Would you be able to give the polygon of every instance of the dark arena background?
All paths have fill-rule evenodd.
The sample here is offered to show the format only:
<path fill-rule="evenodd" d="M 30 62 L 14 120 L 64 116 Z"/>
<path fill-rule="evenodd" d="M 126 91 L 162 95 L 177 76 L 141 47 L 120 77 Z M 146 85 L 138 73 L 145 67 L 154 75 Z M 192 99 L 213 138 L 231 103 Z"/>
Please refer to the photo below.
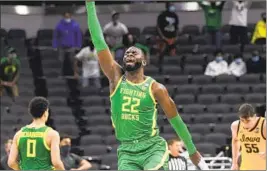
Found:
<path fill-rule="evenodd" d="M 243 7 L 235 7 L 232 1 L 219 2 L 215 20 L 206 14 L 205 7 L 201 6 L 202 2 L 172 1 L 173 11 L 177 16 L 173 18 L 168 16 L 158 17 L 166 9 L 166 1 L 96 1 L 99 20 L 115 59 L 120 63 L 126 48 L 138 43 L 149 62 L 145 69 L 145 73 L 166 86 L 191 134 L 196 146 L 203 155 L 211 169 L 224 170 L 231 169 L 231 123 L 238 119 L 237 110 L 242 103 L 249 103 L 254 106 L 258 115 L 264 117 L 266 108 L 266 30 L 264 35 L 256 24 L 262 21 L 266 6 L 266 0 L 250 1 L 247 11 L 247 21 L 242 21 L 245 25 L 235 26 L 237 20 L 233 10 L 243 11 Z M 1 97 L 1 157 L 5 156 L 6 143 L 21 127 L 31 123 L 31 117 L 28 112 L 29 101 L 35 96 L 44 96 L 50 101 L 50 116 L 47 124 L 56 130 L 62 135 L 68 135 L 71 139 L 71 152 L 80 156 L 92 164 L 91 170 L 117 170 L 117 148 L 119 143 L 116 141 L 110 117 L 109 83 L 98 65 L 93 70 L 87 62 L 91 59 L 78 59 L 81 49 L 89 45 L 91 40 L 87 24 L 86 8 L 83 1 L 1 1 L 1 23 L 0 34 L 1 38 L 0 59 L 14 54 L 19 61 L 19 77 L 17 83 L 18 92 L 7 92 L 0 85 Z M 161 136 L 168 140 L 177 136 L 165 116 L 163 111 L 159 108 L 157 121 Z M 76 24 L 77 29 L 69 28 L 61 23 L 69 15 Z M 1 81 L 9 71 L 17 67 L 13 65 L 1 65 Z M 111 19 L 119 13 L 119 25 L 113 28 Z M 169 28 L 175 35 L 166 33 Z M 2 160 L 0 168 L 5 169 Z M 94 70 L 101 74 L 93 74 Z M 60 45 L 67 44 L 66 48 Z"/>

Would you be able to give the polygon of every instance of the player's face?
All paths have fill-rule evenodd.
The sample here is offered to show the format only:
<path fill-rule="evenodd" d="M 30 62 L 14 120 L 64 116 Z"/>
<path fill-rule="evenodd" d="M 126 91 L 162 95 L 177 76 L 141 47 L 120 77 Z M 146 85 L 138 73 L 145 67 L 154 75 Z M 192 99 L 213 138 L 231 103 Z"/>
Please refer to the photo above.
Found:
<path fill-rule="evenodd" d="M 256 118 L 256 114 L 255 116 L 247 118 L 241 118 L 240 116 L 240 120 L 243 124 L 244 129 L 248 129 L 248 130 L 253 128 L 254 125 L 255 127 Z"/>
<path fill-rule="evenodd" d="M 182 144 L 183 146 L 182 142 L 178 141 L 175 141 L 171 146 L 170 144 L 169 149 L 171 153 L 174 157 L 179 155 L 181 151 L 182 152 L 183 151 L 183 147 Z"/>
<path fill-rule="evenodd" d="M 146 63 L 145 63 L 143 55 L 141 50 L 135 47 L 130 47 L 125 53 L 123 61 L 123 66 L 126 71 L 131 72 L 138 70 L 138 69 L 142 67 L 140 66 L 145 66 Z"/>

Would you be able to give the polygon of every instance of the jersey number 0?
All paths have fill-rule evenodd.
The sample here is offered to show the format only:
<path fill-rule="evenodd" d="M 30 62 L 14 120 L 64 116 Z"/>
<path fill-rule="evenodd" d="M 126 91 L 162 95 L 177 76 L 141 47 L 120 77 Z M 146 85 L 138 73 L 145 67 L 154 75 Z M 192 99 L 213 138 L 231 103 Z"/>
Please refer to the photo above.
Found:
<path fill-rule="evenodd" d="M 28 139 L 27 142 L 27 157 L 36 157 L 36 140 L 32 139 Z"/>

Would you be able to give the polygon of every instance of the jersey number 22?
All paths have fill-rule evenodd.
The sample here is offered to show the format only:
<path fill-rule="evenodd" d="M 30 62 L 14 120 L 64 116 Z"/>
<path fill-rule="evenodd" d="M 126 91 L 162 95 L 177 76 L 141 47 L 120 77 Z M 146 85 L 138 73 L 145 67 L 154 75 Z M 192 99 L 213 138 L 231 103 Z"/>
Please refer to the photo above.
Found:
<path fill-rule="evenodd" d="M 123 101 L 124 101 L 122 105 L 122 111 L 125 112 L 129 112 L 134 114 L 138 114 L 139 113 L 137 109 L 136 109 L 140 104 L 140 99 L 136 98 L 132 98 L 127 96 L 123 96 Z"/>

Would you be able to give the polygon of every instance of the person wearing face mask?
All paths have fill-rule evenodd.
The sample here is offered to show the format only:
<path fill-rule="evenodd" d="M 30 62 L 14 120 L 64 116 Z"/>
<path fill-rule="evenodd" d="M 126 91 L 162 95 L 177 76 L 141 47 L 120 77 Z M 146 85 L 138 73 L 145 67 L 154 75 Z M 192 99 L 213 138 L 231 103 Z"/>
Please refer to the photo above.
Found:
<path fill-rule="evenodd" d="M 66 170 L 87 170 L 91 168 L 92 166 L 88 161 L 77 155 L 70 152 L 71 150 L 71 139 L 69 136 L 65 135 L 62 135 L 60 139 L 60 143 L 61 159 L 63 163 Z"/>
<path fill-rule="evenodd" d="M 261 14 L 261 20 L 258 21 L 255 27 L 253 35 L 251 40 L 251 44 L 259 44 L 263 45 L 266 44 L 266 14 L 265 12 Z"/>
<path fill-rule="evenodd" d="M 204 74 L 210 76 L 214 77 L 224 74 L 228 74 L 228 64 L 223 58 L 223 54 L 221 50 L 217 50 L 214 54 L 215 55 L 215 59 L 213 61 L 209 62 L 207 66 Z"/>
<path fill-rule="evenodd" d="M 122 43 L 122 39 L 124 35 L 128 34 L 128 29 L 126 25 L 119 21 L 120 15 L 118 12 L 112 11 L 111 21 L 104 26 L 103 31 L 104 35 L 109 46 L 112 48 L 116 46 L 121 44 Z"/>
<path fill-rule="evenodd" d="M 71 64 L 72 64 L 74 59 L 73 58 L 76 50 L 81 48 L 82 44 L 82 34 L 80 26 L 72 17 L 71 13 L 67 11 L 63 14 L 63 18 L 58 22 L 54 31 L 53 38 L 53 48 L 57 49 L 59 54 L 58 53 L 59 60 L 61 63 L 62 67 L 63 75 L 68 75 L 70 71 L 67 70 L 70 68 L 72 69 L 72 66 L 65 66 Z M 68 64 L 64 61 L 70 61 Z M 67 64 L 65 65 L 62 64 Z"/>
<path fill-rule="evenodd" d="M 230 64 L 228 69 L 229 71 L 229 75 L 233 75 L 237 77 L 239 77 L 245 74 L 246 74 L 247 71 L 246 64 L 243 60 L 242 58 L 242 54 L 236 54 L 235 56 L 234 54 L 234 59 L 231 64 Z"/>
<path fill-rule="evenodd" d="M 132 46 L 134 46 L 141 49 L 143 52 L 145 56 L 145 58 L 147 62 L 147 64 L 149 64 L 150 58 L 150 51 L 148 47 L 140 43 L 138 43 L 136 39 L 132 34 L 129 33 L 125 35 L 124 34 L 122 42 L 124 42 L 123 43 L 111 49 L 112 54 L 117 62 L 121 65 L 123 64 L 123 60 L 124 54 L 127 49 Z"/>
<path fill-rule="evenodd" d="M 19 78 L 20 70 L 20 61 L 18 57 L 17 56 L 16 51 L 14 48 L 10 47 L 8 49 L 8 53 L 7 57 L 2 57 L 0 61 L 0 96 L 2 96 L 4 88 L 5 89 L 6 89 L 7 94 L 12 98 L 13 102 L 15 102 L 16 97 L 20 96 L 19 95 L 17 83 Z"/>
<path fill-rule="evenodd" d="M 166 48 L 170 49 L 170 54 L 171 56 L 175 56 L 176 55 L 176 51 L 174 46 L 176 42 L 178 34 L 177 35 L 178 31 L 179 20 L 178 16 L 175 12 L 176 10 L 175 5 L 169 2 L 167 2 L 166 5 L 166 10 L 161 13 L 160 14 L 157 19 L 157 29 L 160 39 L 158 43 L 159 49 L 161 54 L 165 52 Z"/>
<path fill-rule="evenodd" d="M 221 33 L 220 31 L 222 23 L 222 12 L 225 1 L 218 1 L 214 0 L 206 1 L 202 0 L 198 2 L 204 12 L 206 23 L 206 25 L 207 31 L 210 36 L 210 42 L 211 44 L 215 44 L 217 49 L 221 48 Z"/>
<path fill-rule="evenodd" d="M 1 161 L 0 165 L 1 163 L 0 169 L 3 170 L 12 170 L 8 165 L 8 158 L 10 151 L 12 143 L 12 139 L 8 139 L 5 143 L 5 150 L 6 154 L 2 157 L 1 156 Z"/>
<path fill-rule="evenodd" d="M 260 56 L 258 51 L 255 51 L 252 53 L 252 57 L 246 61 L 247 71 L 249 73 L 266 73 L 266 60 Z"/>
<path fill-rule="evenodd" d="M 97 58 L 97 53 L 94 47 L 92 42 L 88 40 L 88 41 L 85 42 L 85 45 L 77 55 L 76 53 L 74 64 L 74 75 L 77 80 L 79 76 L 78 71 L 78 61 L 82 61 L 82 85 L 83 87 L 87 87 L 91 82 L 94 83 L 94 86 L 100 89 L 101 87 L 100 73 L 99 64 Z"/>

